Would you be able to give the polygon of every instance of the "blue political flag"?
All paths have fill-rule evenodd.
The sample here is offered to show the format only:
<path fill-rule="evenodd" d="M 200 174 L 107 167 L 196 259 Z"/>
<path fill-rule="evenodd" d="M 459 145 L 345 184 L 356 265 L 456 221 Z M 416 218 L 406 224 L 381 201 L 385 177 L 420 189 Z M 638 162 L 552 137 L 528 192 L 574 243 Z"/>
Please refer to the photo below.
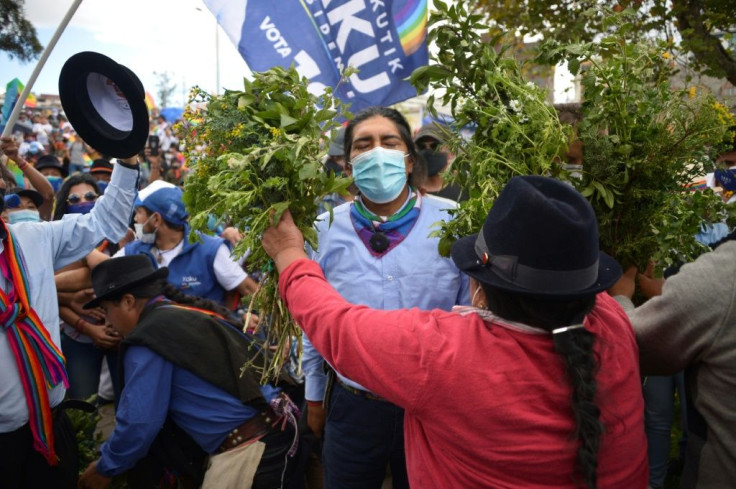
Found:
<path fill-rule="evenodd" d="M 427 0 L 203 0 L 236 46 L 251 70 L 264 71 L 276 65 L 288 67 L 293 64 L 301 75 L 309 79 L 310 93 L 321 94 L 325 87 L 332 87 L 336 96 L 346 103 L 351 104 L 351 110 L 356 112 L 368 106 L 393 104 L 417 95 L 416 89 L 405 80 L 415 69 L 428 63 L 426 40 Z M 350 65 L 360 71 L 339 84 L 342 69 Z"/>

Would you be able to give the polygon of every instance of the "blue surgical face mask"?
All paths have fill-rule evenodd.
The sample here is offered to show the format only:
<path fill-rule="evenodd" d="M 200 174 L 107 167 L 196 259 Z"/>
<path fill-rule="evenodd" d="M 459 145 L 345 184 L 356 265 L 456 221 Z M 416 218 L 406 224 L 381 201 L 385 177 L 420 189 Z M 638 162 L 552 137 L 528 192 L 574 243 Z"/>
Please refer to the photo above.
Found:
<path fill-rule="evenodd" d="M 46 178 L 52 186 L 54 193 L 58 192 L 61 187 L 63 183 L 63 179 L 62 177 L 54 176 L 47 176 Z"/>
<path fill-rule="evenodd" d="M 75 204 L 68 204 L 66 210 L 66 214 L 86 214 L 90 212 L 95 205 L 95 201 L 85 201 Z"/>
<path fill-rule="evenodd" d="M 104 194 L 105 190 L 107 187 L 109 183 L 105 181 L 97 181 L 97 185 L 99 189 L 100 193 L 100 195 Z"/>
<path fill-rule="evenodd" d="M 402 151 L 387 149 L 379 146 L 359 155 L 351 160 L 354 183 L 365 197 L 372 202 L 379 204 L 387 203 L 397 198 L 401 193 L 407 181 L 405 162 L 405 155 Z"/>
<path fill-rule="evenodd" d="M 8 213 L 9 224 L 13 224 L 21 222 L 39 222 L 40 220 L 39 210 L 27 209 L 21 209 L 23 210 L 12 211 Z"/>

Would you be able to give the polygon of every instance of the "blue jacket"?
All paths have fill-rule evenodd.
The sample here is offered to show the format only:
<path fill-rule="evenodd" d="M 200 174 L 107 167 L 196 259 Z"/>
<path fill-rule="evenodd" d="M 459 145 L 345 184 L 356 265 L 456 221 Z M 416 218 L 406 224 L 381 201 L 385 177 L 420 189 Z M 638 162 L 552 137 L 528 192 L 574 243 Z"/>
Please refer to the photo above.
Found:
<path fill-rule="evenodd" d="M 226 240 L 198 233 L 201 242 L 190 243 L 186 238 L 181 251 L 169 264 L 168 282 L 187 295 L 194 295 L 213 300 L 222 304 L 226 291 L 217 280 L 214 269 L 214 262 L 218 249 Z M 144 254 L 150 258 L 154 266 L 158 266 L 155 258 L 151 251 L 153 244 L 147 244 L 137 240 L 125 245 L 125 255 Z M 189 233 L 189 228 L 185 228 L 185 235 Z"/>

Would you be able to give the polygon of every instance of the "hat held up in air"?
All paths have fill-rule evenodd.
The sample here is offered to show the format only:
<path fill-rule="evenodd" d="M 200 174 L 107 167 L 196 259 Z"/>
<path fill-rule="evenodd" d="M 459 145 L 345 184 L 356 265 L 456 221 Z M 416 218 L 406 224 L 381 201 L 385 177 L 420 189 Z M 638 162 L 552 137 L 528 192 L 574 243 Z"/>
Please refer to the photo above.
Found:
<path fill-rule="evenodd" d="M 138 154 L 144 147 L 148 138 L 149 124 L 148 111 L 145 102 L 145 92 L 142 84 L 136 75 L 126 67 L 101 54 L 93 52 L 80 52 L 68 59 L 61 70 L 59 81 L 59 94 L 64 111 L 73 128 L 85 142 L 101 153 L 110 157 L 127 158 Z"/>

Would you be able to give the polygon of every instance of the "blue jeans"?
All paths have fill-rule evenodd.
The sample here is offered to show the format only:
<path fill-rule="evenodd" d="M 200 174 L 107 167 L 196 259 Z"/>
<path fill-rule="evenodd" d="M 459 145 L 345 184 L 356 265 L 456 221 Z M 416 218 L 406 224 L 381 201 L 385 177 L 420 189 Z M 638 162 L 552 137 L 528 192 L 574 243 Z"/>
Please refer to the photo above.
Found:
<path fill-rule="evenodd" d="M 648 455 L 650 471 L 649 478 L 649 485 L 653 488 L 658 488 L 663 486 L 667 473 L 670 449 L 670 434 L 675 414 L 674 409 L 674 396 L 677 389 L 680 397 L 683 436 L 680 442 L 680 457 L 684 457 L 684 448 L 687 441 L 686 432 L 686 408 L 684 382 L 684 374 L 681 372 L 673 376 L 662 377 L 658 376 L 648 376 L 643 386 L 643 391 L 645 402 L 645 431 L 648 443 Z"/>
<path fill-rule="evenodd" d="M 339 382 L 335 382 L 331 392 L 326 420 L 323 449 L 323 460 L 325 467 L 325 489 L 380 489 L 390 464 L 394 489 L 408 489 L 403 430 L 404 410 L 388 402 L 363 398 L 345 389 Z"/>
<path fill-rule="evenodd" d="M 70 163 L 69 166 L 68 171 L 69 175 L 71 175 L 75 173 L 84 173 L 84 165 L 82 164 L 76 164 Z"/>
<path fill-rule="evenodd" d="M 98 392 L 98 388 L 103 359 L 107 359 L 116 399 L 120 398 L 120 388 L 118 376 L 118 357 L 117 350 L 105 350 L 98 348 L 93 343 L 81 343 L 70 338 L 62 332 L 61 337 L 62 350 L 66 358 L 66 364 L 70 387 L 67 392 L 68 398 L 85 400 Z"/>

